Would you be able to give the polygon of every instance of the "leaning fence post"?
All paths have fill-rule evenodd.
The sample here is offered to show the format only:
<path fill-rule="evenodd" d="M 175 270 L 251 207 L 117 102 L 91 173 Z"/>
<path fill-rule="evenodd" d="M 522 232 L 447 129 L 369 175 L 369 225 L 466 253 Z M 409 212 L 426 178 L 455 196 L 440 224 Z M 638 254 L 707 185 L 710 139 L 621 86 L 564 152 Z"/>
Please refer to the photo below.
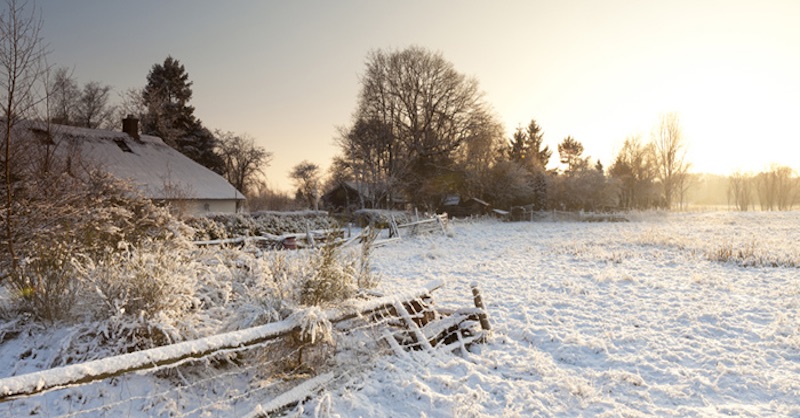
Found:
<path fill-rule="evenodd" d="M 483 303 L 481 295 L 476 282 L 471 284 L 475 307 L 480 309 L 481 311 L 478 316 L 480 323 L 482 329 L 488 331 L 492 329 L 489 322 L 487 313 Z"/>

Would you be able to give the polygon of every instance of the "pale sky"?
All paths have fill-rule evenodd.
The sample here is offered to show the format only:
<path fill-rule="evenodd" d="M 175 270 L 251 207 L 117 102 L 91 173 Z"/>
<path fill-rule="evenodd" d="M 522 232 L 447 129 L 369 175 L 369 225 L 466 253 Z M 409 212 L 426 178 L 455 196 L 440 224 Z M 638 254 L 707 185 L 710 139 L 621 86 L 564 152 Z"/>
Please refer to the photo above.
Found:
<path fill-rule="evenodd" d="M 267 172 L 268 182 L 277 189 L 289 191 L 288 170 L 305 159 L 327 168 L 336 150 L 337 127 L 351 124 L 367 52 L 375 48 L 391 50 L 416 45 L 441 53 L 458 71 L 478 79 L 485 96 L 509 135 L 534 117 L 544 130 L 545 143 L 553 149 L 569 134 L 586 146 L 584 151 L 608 167 L 627 136 L 639 134 L 647 141 L 661 113 L 678 112 L 694 171 L 727 174 L 736 170 L 759 171 L 776 162 L 800 170 L 800 1 L 416 1 L 248 1 L 174 0 L 170 1 L 40 0 L 51 64 L 70 67 L 80 83 L 95 80 L 113 86 L 115 93 L 144 85 L 150 68 L 170 54 L 184 65 L 193 84 L 193 107 L 206 127 L 248 134 L 275 156 Z"/>

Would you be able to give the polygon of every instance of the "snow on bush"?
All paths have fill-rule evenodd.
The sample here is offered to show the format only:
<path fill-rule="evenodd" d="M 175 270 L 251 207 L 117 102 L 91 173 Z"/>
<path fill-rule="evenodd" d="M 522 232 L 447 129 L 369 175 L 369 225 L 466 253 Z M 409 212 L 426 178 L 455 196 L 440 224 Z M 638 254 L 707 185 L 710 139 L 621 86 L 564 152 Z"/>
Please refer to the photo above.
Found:
<path fill-rule="evenodd" d="M 83 285 L 75 303 L 75 309 L 85 319 L 77 325 L 78 331 L 70 341 L 65 341 L 58 365 L 67 364 L 72 360 L 96 357 L 100 353 L 111 355 L 139 350 L 172 343 L 193 337 L 193 333 L 181 324 L 196 304 L 195 287 L 197 263 L 192 260 L 186 247 L 172 246 L 161 242 L 150 241 L 141 243 L 139 247 L 124 245 L 118 252 L 112 253 L 99 260 L 86 259 L 79 269 Z"/>
<path fill-rule="evenodd" d="M 40 190 L 41 198 L 29 200 L 15 212 L 16 241 L 25 245 L 17 245 L 18 267 L 14 269 L 10 254 L 3 247 L 2 264 L 10 271 L 7 284 L 15 297 L 11 302 L 19 312 L 27 312 L 42 320 L 53 321 L 73 318 L 77 313 L 72 309 L 79 294 L 83 292 L 87 284 L 83 262 L 104 258 L 119 251 L 120 246 L 136 246 L 148 240 L 163 242 L 180 239 L 188 230 L 170 216 L 166 209 L 157 207 L 129 185 L 100 172 L 93 172 L 84 177 L 61 176 L 55 189 Z"/>
<path fill-rule="evenodd" d="M 247 236 L 280 235 L 288 233 L 300 233 L 315 230 L 326 230 L 335 228 L 339 226 L 336 220 L 328 216 L 326 212 L 314 211 L 303 211 L 301 212 L 266 212 L 227 214 L 217 214 L 188 218 L 185 222 L 195 230 L 193 240 L 211 240 Z"/>
<path fill-rule="evenodd" d="M 345 300 L 353 296 L 356 290 L 357 259 L 342 260 L 338 246 L 329 245 L 319 249 L 319 254 L 314 261 L 313 274 L 303 281 L 300 302 L 305 305 L 317 306 Z"/>

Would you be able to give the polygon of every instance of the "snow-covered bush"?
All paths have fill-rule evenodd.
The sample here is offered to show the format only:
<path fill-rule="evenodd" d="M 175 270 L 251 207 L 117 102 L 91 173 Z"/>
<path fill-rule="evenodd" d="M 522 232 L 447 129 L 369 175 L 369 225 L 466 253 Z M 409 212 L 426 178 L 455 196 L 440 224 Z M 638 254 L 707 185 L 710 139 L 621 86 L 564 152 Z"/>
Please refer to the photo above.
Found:
<path fill-rule="evenodd" d="M 42 186 L 35 182 L 26 183 L 25 195 L 17 201 L 20 205 L 14 213 L 15 235 L 12 239 L 20 245 L 16 245 L 17 266 L 4 247 L 0 263 L 9 272 L 7 284 L 16 297 L 14 301 L 19 310 L 29 312 L 39 319 L 53 321 L 72 317 L 76 297 L 88 286 L 85 263 L 105 259 L 125 248 L 135 248 L 146 242 L 164 243 L 179 240 L 188 230 L 172 218 L 166 210 L 155 206 L 150 200 L 143 197 L 129 185 L 100 172 L 92 172 L 82 176 L 61 175 L 46 183 L 47 189 L 36 189 Z"/>
<path fill-rule="evenodd" d="M 313 211 L 305 211 L 301 212 L 265 212 L 230 214 L 212 214 L 205 216 L 200 216 L 187 219 L 186 223 L 194 229 L 194 240 L 207 240 L 220 239 L 244 236 L 262 236 L 267 234 L 278 235 L 289 233 L 307 232 L 313 230 L 325 230 L 339 227 L 337 221 L 325 212 Z"/>
<path fill-rule="evenodd" d="M 319 249 L 316 257 L 312 260 L 314 268 L 314 273 L 303 282 L 300 302 L 305 305 L 318 306 L 348 299 L 354 295 L 356 291 L 358 269 L 356 260 L 352 258 L 343 258 L 337 245 L 328 245 Z"/>
<path fill-rule="evenodd" d="M 110 254 L 99 260 L 87 260 L 83 270 L 86 287 L 90 292 L 82 297 L 82 302 L 87 305 L 83 311 L 93 313 L 96 318 L 104 318 L 126 313 L 136 317 L 151 317 L 160 312 L 171 312 L 176 317 L 190 308 L 193 304 L 195 263 L 189 258 L 189 252 L 184 248 L 157 242 L 150 241 L 141 243 L 138 247 L 126 245 L 117 252 Z"/>
<path fill-rule="evenodd" d="M 198 277 L 196 298 L 208 322 L 215 322 L 219 324 L 219 331 L 227 331 L 255 326 L 285 319 L 298 308 L 300 283 L 312 274 L 311 252 L 295 252 L 273 251 L 263 252 L 247 247 L 243 249 L 233 248 L 210 248 L 204 249 L 197 255 L 207 266 L 207 271 Z"/>

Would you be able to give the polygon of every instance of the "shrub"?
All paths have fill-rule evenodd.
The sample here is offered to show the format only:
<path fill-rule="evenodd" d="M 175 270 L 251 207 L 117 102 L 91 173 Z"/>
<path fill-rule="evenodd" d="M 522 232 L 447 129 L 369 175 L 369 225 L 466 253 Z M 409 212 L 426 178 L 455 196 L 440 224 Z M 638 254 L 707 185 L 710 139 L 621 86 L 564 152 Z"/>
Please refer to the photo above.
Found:
<path fill-rule="evenodd" d="M 3 247 L 0 264 L 10 272 L 7 284 L 16 298 L 17 309 L 32 313 L 38 320 L 53 321 L 69 318 L 78 293 L 88 285 L 84 263 L 97 263 L 127 248 L 135 248 L 146 242 L 178 242 L 188 229 L 173 219 L 165 209 L 156 207 L 150 200 L 143 197 L 129 185 L 100 172 L 92 172 L 83 177 L 73 177 L 65 174 L 48 183 L 48 189 L 36 189 L 42 186 L 34 182 L 26 185 L 25 194 L 19 199 L 14 221 L 16 234 L 11 239 L 25 245 L 16 245 L 16 254 L 20 261 L 15 269 L 10 254 Z"/>
<path fill-rule="evenodd" d="M 324 230 L 337 228 L 338 224 L 336 220 L 328 216 L 326 212 L 305 211 L 301 212 L 259 212 L 248 214 L 213 214 L 186 219 L 186 224 L 194 229 L 193 240 L 209 240 L 245 236 L 262 236 L 267 234 L 278 235 L 316 230 Z"/>
<path fill-rule="evenodd" d="M 357 266 L 353 259 L 343 260 L 341 256 L 340 247 L 335 245 L 322 246 L 318 251 L 318 256 L 313 260 L 314 272 L 302 285 L 300 304 L 308 305 L 323 305 L 347 299 L 355 295 L 356 287 Z"/>

